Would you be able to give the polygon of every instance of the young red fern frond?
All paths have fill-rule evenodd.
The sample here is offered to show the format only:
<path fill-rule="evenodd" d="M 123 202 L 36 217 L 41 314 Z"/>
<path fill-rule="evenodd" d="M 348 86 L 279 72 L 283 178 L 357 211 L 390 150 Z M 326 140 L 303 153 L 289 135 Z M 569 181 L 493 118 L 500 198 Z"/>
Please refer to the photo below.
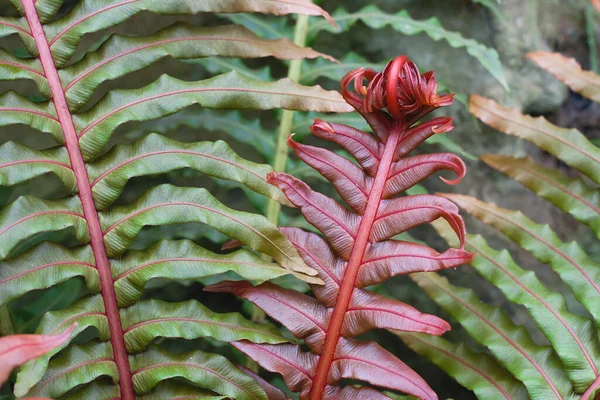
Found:
<path fill-rule="evenodd" d="M 346 101 L 362 115 L 375 132 L 375 136 L 347 126 L 316 120 L 311 130 L 316 136 L 343 146 L 358 162 L 359 166 L 325 149 L 296 143 L 290 138 L 289 143 L 296 155 L 330 181 L 351 210 L 312 189 L 306 184 L 290 175 L 282 173 L 269 173 L 268 181 L 282 190 L 289 200 L 324 237 L 295 228 L 282 229 L 307 264 L 316 270 L 324 285 L 311 285 L 315 298 L 267 283 L 255 287 L 248 282 L 225 282 L 207 287 L 208 291 L 231 292 L 251 301 L 285 326 L 297 337 L 305 340 L 311 352 L 303 352 L 299 346 L 291 344 L 267 345 L 242 341 L 232 344 L 269 370 L 280 373 L 291 390 L 300 393 L 300 398 L 314 400 L 329 399 L 388 398 L 368 387 L 336 386 L 343 378 L 358 379 L 373 385 L 407 393 L 423 399 L 437 399 L 436 395 L 420 376 L 390 353 L 375 343 L 357 341 L 354 337 L 372 329 L 381 328 L 440 335 L 451 328 L 446 322 L 432 315 L 423 314 L 411 306 L 368 291 L 364 287 L 381 283 L 395 275 L 444 269 L 470 262 L 472 254 L 464 250 L 465 228 L 457 207 L 446 199 L 432 195 L 398 196 L 405 190 L 439 170 L 451 170 L 459 176 L 456 180 L 443 180 L 450 184 L 458 183 L 465 174 L 465 164 L 452 153 L 404 157 L 430 136 L 452 130 L 452 118 L 441 117 L 416 125 L 419 120 L 437 108 L 451 104 L 453 95 L 438 96 L 433 72 L 420 74 L 415 64 L 402 55 L 389 63 L 380 74 L 368 68 L 351 71 L 341 81 L 342 93 Z M 460 247 L 440 253 L 426 246 L 392 239 L 397 235 L 413 227 L 441 218 L 445 218 L 460 239 Z"/>

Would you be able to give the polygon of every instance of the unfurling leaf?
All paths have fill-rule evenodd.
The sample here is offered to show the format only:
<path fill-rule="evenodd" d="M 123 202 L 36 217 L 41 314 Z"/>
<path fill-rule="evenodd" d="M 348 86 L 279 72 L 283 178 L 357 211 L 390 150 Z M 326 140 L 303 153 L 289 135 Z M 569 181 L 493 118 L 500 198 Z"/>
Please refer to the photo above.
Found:
<path fill-rule="evenodd" d="M 357 69 L 347 74 L 341 85 L 345 100 L 361 114 L 374 130 L 375 136 L 348 126 L 317 120 L 310 130 L 317 136 L 343 146 L 358 162 L 360 167 L 326 149 L 289 142 L 296 155 L 328 179 L 352 210 L 315 191 L 298 179 L 283 173 L 270 173 L 266 179 L 284 192 L 288 199 L 324 237 L 295 228 L 282 228 L 283 232 L 309 267 L 315 269 L 325 285 L 310 285 L 316 298 L 268 283 L 255 286 L 246 282 L 223 282 L 209 286 L 205 290 L 216 292 L 231 292 L 252 302 L 286 327 L 297 337 L 304 340 L 310 351 L 306 352 L 295 344 L 263 344 L 239 341 L 232 344 L 269 370 L 280 373 L 290 390 L 300 393 L 300 398 L 313 400 L 362 398 L 374 399 L 386 397 L 370 388 L 337 387 L 341 379 L 357 379 L 376 386 L 404 392 L 422 399 L 437 399 L 436 395 L 413 370 L 375 343 L 358 342 L 354 337 L 372 329 L 381 328 L 440 335 L 450 328 L 446 322 L 432 315 L 423 314 L 408 305 L 367 291 L 364 287 L 381 283 L 393 276 L 422 271 L 435 271 L 471 262 L 472 254 L 463 249 L 466 235 L 464 224 L 457 207 L 439 196 L 421 195 L 398 197 L 401 192 L 440 170 L 452 170 L 458 177 L 448 183 L 457 183 L 464 176 L 465 166 L 457 157 L 447 154 L 404 157 L 430 135 L 450 131 L 453 120 L 443 117 L 421 124 L 415 123 L 435 109 L 451 103 L 452 95 L 439 96 L 432 71 L 422 75 L 406 57 L 399 57 L 387 65 L 381 74 L 369 69 Z M 448 250 L 441 254 L 427 246 L 391 239 L 397 234 L 440 217 L 445 218 L 459 238 L 460 248 Z M 355 91 L 347 90 L 352 83 Z"/>

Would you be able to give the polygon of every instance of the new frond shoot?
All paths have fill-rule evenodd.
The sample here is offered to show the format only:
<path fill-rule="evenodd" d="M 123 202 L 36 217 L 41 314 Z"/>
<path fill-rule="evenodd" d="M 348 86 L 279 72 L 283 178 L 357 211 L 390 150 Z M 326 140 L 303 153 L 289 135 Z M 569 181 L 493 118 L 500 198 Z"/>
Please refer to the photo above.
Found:
<path fill-rule="evenodd" d="M 432 195 L 402 196 L 405 190 L 440 170 L 450 170 L 458 176 L 455 180 L 443 180 L 450 184 L 458 183 L 466 173 L 465 165 L 459 157 L 448 153 L 412 156 L 407 155 L 430 136 L 450 131 L 453 126 L 451 117 L 437 117 L 425 122 L 420 121 L 434 110 L 452 103 L 453 95 L 438 95 L 433 71 L 421 74 L 416 65 L 401 55 L 389 63 L 382 72 L 361 68 L 350 72 L 341 80 L 342 96 L 369 124 L 375 134 L 369 134 L 349 126 L 316 120 L 310 131 L 316 136 L 340 145 L 356 159 L 357 164 L 326 149 L 301 144 L 289 139 L 289 144 L 297 156 L 329 180 L 349 208 L 311 189 L 307 184 L 286 173 L 269 173 L 268 181 L 282 190 L 289 200 L 322 235 L 306 232 L 298 228 L 281 228 L 284 234 L 296 248 L 306 264 L 316 270 L 324 285 L 312 284 L 313 297 L 266 283 L 256 286 L 246 282 L 224 282 L 207 287 L 209 291 L 233 293 L 251 301 L 285 326 L 297 337 L 304 340 L 310 351 L 305 353 L 297 344 L 260 344 L 242 340 L 232 344 L 268 370 L 281 374 L 290 390 L 300 393 L 300 399 L 385 399 L 389 398 L 372 386 L 406 393 L 422 399 L 437 399 L 436 394 L 416 372 L 376 343 L 359 341 L 353 337 L 377 328 L 441 335 L 451 327 L 437 316 L 425 314 L 406 304 L 368 291 L 365 287 L 382 283 L 393 276 L 418 272 L 438 271 L 471 262 L 472 254 L 464 249 L 466 233 L 464 223 L 456 206 L 446 199 Z M 461 246 L 440 253 L 426 246 L 394 239 L 400 233 L 439 218 L 446 219 L 458 237 Z M 369 385 L 339 387 L 342 379 L 356 379 Z"/>

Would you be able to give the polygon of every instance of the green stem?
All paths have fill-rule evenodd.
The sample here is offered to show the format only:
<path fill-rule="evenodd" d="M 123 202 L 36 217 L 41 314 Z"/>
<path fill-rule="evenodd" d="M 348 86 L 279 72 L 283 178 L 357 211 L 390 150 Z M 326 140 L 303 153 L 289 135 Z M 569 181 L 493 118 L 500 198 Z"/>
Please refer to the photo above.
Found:
<path fill-rule="evenodd" d="M 586 23 L 587 39 L 590 55 L 590 69 L 598 74 L 600 72 L 599 63 L 598 46 L 596 38 L 596 33 L 594 20 L 596 11 L 591 3 L 586 6 L 587 7 L 585 11 Z"/>
<path fill-rule="evenodd" d="M 277 138 L 273 167 L 276 172 L 285 172 L 289 151 L 287 144 L 287 139 L 291 133 L 294 115 L 294 111 L 284 110 L 282 116 Z M 308 28 L 309 17 L 305 15 L 299 15 L 297 19 L 293 42 L 299 46 L 304 47 L 306 39 Z M 269 198 L 266 215 L 268 220 L 278 226 L 281 207 L 281 204 L 275 200 Z M 288 73 L 288 78 L 296 82 L 300 79 L 302 64 L 301 58 L 290 62 Z M 260 308 L 253 306 L 251 321 L 259 323 L 266 321 L 266 315 Z M 254 372 L 258 372 L 258 364 L 249 357 L 246 361 L 246 367 Z"/>
<path fill-rule="evenodd" d="M 287 144 L 287 139 L 291 133 L 294 115 L 294 111 L 284 110 L 282 116 L 277 138 L 276 149 L 273 167 L 276 172 L 284 172 L 286 167 L 289 151 Z M 294 36 L 294 43 L 299 46 L 304 47 L 306 39 L 308 28 L 309 17 L 305 15 L 299 15 L 297 21 Z M 281 204 L 275 200 L 269 199 L 266 216 L 270 222 L 278 226 L 280 212 L 281 208 Z M 288 77 L 292 80 L 297 82 L 300 78 L 302 65 L 302 59 L 291 60 L 288 72 Z"/>

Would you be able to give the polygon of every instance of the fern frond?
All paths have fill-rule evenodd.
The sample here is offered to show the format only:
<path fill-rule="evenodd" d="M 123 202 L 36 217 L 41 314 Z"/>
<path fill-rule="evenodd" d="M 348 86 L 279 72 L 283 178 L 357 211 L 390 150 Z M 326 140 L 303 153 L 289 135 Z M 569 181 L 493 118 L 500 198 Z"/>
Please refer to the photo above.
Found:
<path fill-rule="evenodd" d="M 418 333 L 394 332 L 413 350 L 419 354 L 428 358 L 435 364 L 455 379 L 463 386 L 472 391 L 481 399 L 524 399 L 528 396 L 522 383 L 509 374 L 488 354 L 475 352 L 463 343 L 456 344 L 439 337 Z"/>
<path fill-rule="evenodd" d="M 218 56 L 243 58 L 276 57 L 282 59 L 312 58 L 321 56 L 331 58 L 308 48 L 300 48 L 287 39 L 271 41 L 261 39 L 249 30 L 237 25 L 212 27 L 191 27 L 183 25 L 175 25 L 149 37 L 137 38 L 115 35 L 105 42 L 100 49 L 90 54 L 79 62 L 60 71 L 60 76 L 70 109 L 75 112 L 88 102 L 95 88 L 102 82 L 112 80 L 143 68 L 167 56 L 177 59 L 197 59 L 203 57 Z"/>
<path fill-rule="evenodd" d="M 287 108 L 304 110 L 317 108 L 325 112 L 345 112 L 350 110 L 336 92 L 326 92 L 318 87 L 307 88 L 284 80 L 274 83 L 253 81 L 233 72 L 195 83 L 183 81 L 164 75 L 153 84 L 138 90 L 117 90 L 110 93 L 91 110 L 83 114 L 75 115 L 74 124 L 78 132 L 79 143 L 85 160 L 91 160 L 99 155 L 117 127 L 127 122 L 156 119 L 173 113 L 194 104 L 200 104 L 205 108 L 230 108 L 262 110 L 276 108 Z"/>
<path fill-rule="evenodd" d="M 545 358 L 531 354 L 531 360 L 549 363 L 540 372 L 552 372 L 561 376 L 535 381 L 532 374 L 525 376 L 525 362 L 511 359 L 508 351 L 502 351 L 487 333 L 478 332 L 475 325 L 451 303 L 450 297 L 459 300 L 471 310 L 501 320 L 490 306 L 481 305 L 471 291 L 450 286 L 443 278 L 436 281 L 436 288 L 426 283 L 429 293 L 468 330 L 471 336 L 489 348 L 497 359 L 517 378 L 524 383 L 532 399 L 567 398 L 593 399 L 600 386 L 600 343 L 597 336 L 598 312 L 596 305 L 598 297 L 599 265 L 574 241 L 566 243 L 546 224 L 536 223 L 520 212 L 502 208 L 493 203 L 486 203 L 469 196 L 449 194 L 445 195 L 484 223 L 490 225 L 554 270 L 571 290 L 579 303 L 591 313 L 594 321 L 570 312 L 565 297 L 546 288 L 533 272 L 521 269 L 506 250 L 498 251 L 491 248 L 481 236 L 467 236 L 467 248 L 476 254 L 472 264 L 482 276 L 501 291 L 512 302 L 525 306 L 552 347 Z M 600 151 L 578 130 L 557 127 L 542 118 L 533 118 L 479 96 L 472 96 L 470 111 L 483 121 L 502 132 L 525 139 L 553 155 L 597 183 L 600 170 Z M 597 222 L 600 215 L 598 188 L 583 179 L 567 177 L 557 170 L 542 167 L 529 158 L 516 158 L 503 155 L 483 155 L 482 161 L 521 183 L 592 229 L 598 235 Z M 585 96 L 594 98 L 600 77 L 591 72 L 583 71 L 577 63 L 558 54 L 535 52 L 528 57 Z M 523 329 L 513 325 L 509 318 L 503 317 L 504 321 L 497 332 L 514 341 L 524 340 L 522 349 L 529 350 L 531 340 Z M 450 228 L 436 222 L 436 227 L 451 244 L 455 242 Z M 434 360 L 444 356 L 429 348 L 418 347 L 418 351 Z M 567 375 L 572 387 L 572 394 L 568 390 L 563 375 Z M 462 384 L 473 389 L 473 385 L 466 381 Z M 447 372 L 454 375 L 455 371 L 447 368 Z"/>
<path fill-rule="evenodd" d="M 424 314 L 405 304 L 368 291 L 364 287 L 381 283 L 393 276 L 420 271 L 434 271 L 456 266 L 471 260 L 471 254 L 463 250 L 464 226 L 456 207 L 439 197 L 428 195 L 397 197 L 400 191 L 429 176 L 439 169 L 449 169 L 459 174 L 456 184 L 462 177 L 464 164 L 456 159 L 450 163 L 447 155 L 437 154 L 425 157 L 442 168 L 402 168 L 411 164 L 411 158 L 405 156 L 431 135 L 452 129 L 452 119 L 442 117 L 418 124 L 418 120 L 440 106 L 449 104 L 451 96 L 437 96 L 432 73 L 420 74 L 416 66 L 405 57 L 397 57 L 380 74 L 359 69 L 348 73 L 341 82 L 343 96 L 373 128 L 375 135 L 347 126 L 316 120 L 311 129 L 314 135 L 340 145 L 357 161 L 358 165 L 326 149 L 297 143 L 290 138 L 288 144 L 299 158 L 317 171 L 330 182 L 349 208 L 310 188 L 307 184 L 288 174 L 272 172 L 267 179 L 282 190 L 294 206 L 298 207 L 306 220 L 321 232 L 324 237 L 295 228 L 281 229 L 307 264 L 316 270 L 324 285 L 311 285 L 315 298 L 267 282 L 256 287 L 247 282 L 220 282 L 204 289 L 213 292 L 230 292 L 251 301 L 271 317 L 285 325 L 296 337 L 305 341 L 309 352 L 294 344 L 263 344 L 241 341 L 232 344 L 268 370 L 280 373 L 289 389 L 300 394 L 300 399 L 385 398 L 367 387 L 337 387 L 341 379 L 357 379 L 376 386 L 404 392 L 423 399 L 437 399 L 436 395 L 414 371 L 374 342 L 361 342 L 354 337 L 373 329 L 383 328 L 440 335 L 450 327 L 436 316 Z M 440 253 L 424 245 L 391 239 L 406 230 L 439 218 L 448 219 L 462 246 Z M 348 90 L 349 86 L 360 89 L 358 93 Z"/>
<path fill-rule="evenodd" d="M 585 318 L 575 315 L 568 310 L 565 298 L 560 294 L 549 291 L 539 280 L 533 271 L 525 271 L 517 265 L 506 250 L 499 252 L 491 248 L 481 236 L 468 235 L 467 242 L 467 247 L 476 254 L 472 264 L 475 269 L 487 280 L 502 291 L 510 301 L 527 307 L 534 320 L 556 351 L 577 391 L 582 392 L 593 383 L 598 373 L 598 360 L 600 360 L 600 346 L 596 339 L 592 322 Z M 450 239 L 450 243 L 454 242 L 449 227 L 437 223 L 436 227 L 443 236 Z"/>
<path fill-rule="evenodd" d="M 447 279 L 438 275 L 421 273 L 411 275 L 416 283 L 462 325 L 473 338 L 489 348 L 496 358 L 516 377 L 523 382 L 532 398 L 561 399 L 573 398 L 573 389 L 570 382 L 561 367 L 561 362 L 549 346 L 544 347 L 535 344 L 524 327 L 518 327 L 500 309 L 481 303 L 472 290 L 458 287 L 451 285 Z"/>
<path fill-rule="evenodd" d="M 233 72 L 197 82 L 182 81 L 164 74 L 158 81 L 139 89 L 114 89 L 95 104 L 90 101 L 101 85 L 133 73 L 167 57 L 180 60 L 214 56 L 242 58 L 272 57 L 290 59 L 329 57 L 285 40 L 265 40 L 241 26 L 191 27 L 176 24 L 148 37 L 113 36 L 97 47 L 83 48 L 84 57 L 74 56 L 77 47 L 85 47 L 83 35 L 114 27 L 140 13 L 183 16 L 206 12 L 232 13 L 262 12 L 280 15 L 296 13 L 328 17 L 327 13 L 307 0 L 156 1 L 144 0 L 79 1 L 64 17 L 57 14 L 62 0 L 12 0 L 22 19 L 0 19 L 0 37 L 18 32 L 33 58 L 21 59 L 0 51 L 0 80 L 28 79 L 38 86 L 40 104 L 10 92 L 0 96 L 1 127 L 24 125 L 52 137 L 55 147 L 48 149 L 7 142 L 1 147 L 0 184 L 10 188 L 53 174 L 63 186 L 62 198 L 45 200 L 27 194 L 0 210 L 0 306 L 19 300 L 30 291 L 50 288 L 74 278 L 85 286 L 68 307 L 43 314 L 37 333 L 70 335 L 43 355 L 24 364 L 17 376 L 15 395 L 104 399 L 165 398 L 181 395 L 211 398 L 267 399 L 261 385 L 222 356 L 197 351 L 176 355 L 157 344 L 164 338 L 172 340 L 206 338 L 224 341 L 252 340 L 258 343 L 275 344 L 286 342 L 274 325 L 252 323 L 238 313 L 217 314 L 195 300 L 169 303 L 154 299 L 141 299 L 149 282 L 154 279 L 205 281 L 234 276 L 258 283 L 288 275 L 317 284 L 322 282 L 304 262 L 288 239 L 263 217 L 228 208 L 205 189 L 163 185 L 151 188 L 131 205 L 125 201 L 128 183 L 136 178 L 170 174 L 185 169 L 237 183 L 249 191 L 287 202 L 281 191 L 265 182 L 271 167 L 242 159 L 224 142 L 175 141 L 165 136 L 141 134 L 137 142 L 111 147 L 116 128 L 130 121 L 151 121 L 179 111 L 195 103 L 207 108 L 266 110 L 278 108 L 324 112 L 344 112 L 350 109 L 338 93 L 285 81 L 263 82 Z M 145 226 L 161 227 L 184 223 L 201 223 L 245 244 L 250 248 L 219 255 L 189 241 L 162 240 L 147 249 L 132 251 L 131 246 Z M 164 381 L 185 378 L 189 383 L 175 387 Z M 264 260 L 269 255 L 277 262 Z"/>
<path fill-rule="evenodd" d="M 596 282 L 600 282 L 600 265 L 589 257 L 576 242 L 566 243 L 562 242 L 549 226 L 535 223 L 518 211 L 513 211 L 501 208 L 493 204 L 482 202 L 472 197 L 460 195 L 444 195 L 451 199 L 471 214 L 497 229 L 519 245 L 533 254 L 540 262 L 549 264 L 551 268 L 559 274 L 564 281 L 572 290 L 575 296 L 594 317 L 597 324 L 600 319 L 600 311 L 597 300 L 600 295 L 600 288 Z"/>
<path fill-rule="evenodd" d="M 516 158 L 500 155 L 490 155 L 481 155 L 482 161 L 494 168 L 506 174 L 532 190 L 539 196 L 549 201 L 581 222 L 589 226 L 600 239 L 600 192 L 591 188 L 580 179 L 567 177 L 558 171 L 540 166 L 528 158 Z"/>

